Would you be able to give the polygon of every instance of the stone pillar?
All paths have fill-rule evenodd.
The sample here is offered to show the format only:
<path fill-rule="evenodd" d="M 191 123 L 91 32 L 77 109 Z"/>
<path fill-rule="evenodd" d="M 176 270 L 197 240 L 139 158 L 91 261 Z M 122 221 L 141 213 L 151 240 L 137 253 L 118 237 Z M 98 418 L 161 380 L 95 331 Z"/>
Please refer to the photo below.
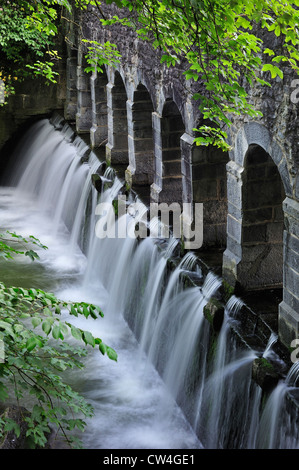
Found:
<path fill-rule="evenodd" d="M 151 202 L 159 203 L 159 195 L 162 189 L 162 178 L 163 174 L 162 167 L 162 142 L 161 138 L 162 132 L 162 116 L 155 112 L 152 115 L 153 139 L 154 143 L 154 181 L 151 187 Z"/>
<path fill-rule="evenodd" d="M 78 55 L 77 78 L 78 104 L 77 112 L 76 117 L 76 130 L 78 134 L 89 133 L 92 126 L 92 105 L 91 100 L 90 79 L 90 75 L 84 72 L 85 67 L 84 62 L 81 51 L 79 51 Z"/>
<path fill-rule="evenodd" d="M 285 219 L 284 244 L 284 271 L 283 300 L 279 307 L 279 335 L 282 342 L 289 348 L 292 340 L 299 337 L 299 202 L 288 197 L 283 201 L 283 207 Z"/>
<path fill-rule="evenodd" d="M 193 201 L 192 174 L 192 162 L 194 149 L 196 146 L 194 142 L 194 137 L 186 133 L 185 132 L 181 138 L 181 161 L 182 183 L 182 202 L 188 203 L 192 203 Z"/>
<path fill-rule="evenodd" d="M 235 286 L 238 279 L 238 274 L 239 266 L 242 256 L 242 177 L 243 167 L 231 160 L 227 165 L 227 192 L 228 204 L 227 227 L 227 246 L 223 256 L 223 264 L 222 273 L 223 277 L 230 285 Z"/>
<path fill-rule="evenodd" d="M 107 89 L 108 130 L 108 142 L 106 146 L 106 158 L 107 162 L 124 173 L 128 165 L 128 131 L 127 120 L 126 99 L 125 90 L 118 86 L 108 82 L 106 89 Z"/>
<path fill-rule="evenodd" d="M 68 57 L 66 67 L 67 80 L 66 87 L 67 87 L 66 92 L 66 99 L 64 111 L 64 116 L 66 120 L 71 121 L 76 121 L 77 105 L 77 54 L 76 57 Z"/>
<path fill-rule="evenodd" d="M 90 135 L 91 147 L 94 148 L 98 147 L 107 143 L 108 137 L 107 109 L 107 99 L 106 90 L 107 78 L 105 74 L 100 74 L 95 71 L 92 75 L 90 83 L 91 89 L 92 113 L 92 126 L 90 130 Z"/>

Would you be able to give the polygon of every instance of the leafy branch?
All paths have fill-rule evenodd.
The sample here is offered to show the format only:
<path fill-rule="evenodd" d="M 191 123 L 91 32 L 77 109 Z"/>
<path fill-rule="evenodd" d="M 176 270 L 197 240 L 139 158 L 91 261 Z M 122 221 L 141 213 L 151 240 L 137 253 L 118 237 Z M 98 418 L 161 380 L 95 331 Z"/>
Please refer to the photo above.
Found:
<path fill-rule="evenodd" d="M 80 442 L 72 434 L 75 429 L 84 430 L 86 423 L 80 416 L 90 417 L 94 414 L 92 408 L 84 398 L 63 381 L 61 375 L 66 369 L 84 368 L 80 358 L 87 354 L 87 347 L 98 348 L 101 354 L 117 362 L 117 353 L 99 338 L 92 335 L 89 331 L 76 327 L 69 318 L 81 316 L 97 320 L 103 316 L 103 312 L 98 306 L 84 302 L 69 302 L 58 299 L 54 294 L 39 289 L 7 286 L 0 281 L 0 347 L 0 400 L 6 402 L 12 392 L 18 404 L 29 395 L 32 408 L 24 418 L 27 426 L 26 436 L 28 447 L 44 447 L 53 426 L 58 434 L 63 436 L 70 445 L 80 446 Z M 46 247 L 35 237 L 23 237 L 12 232 L 1 235 L 0 249 L 6 259 L 11 259 L 13 254 L 29 256 L 33 260 L 38 259 L 38 255 L 32 250 L 25 251 L 9 246 L 7 242 L 16 242 L 25 245 L 29 243 L 45 249 Z M 4 415 L 0 416 L 0 439 L 5 437 L 6 433 L 13 430 L 17 437 L 20 433 L 19 423 Z M 84 346 L 73 345 L 78 341 Z"/>
<path fill-rule="evenodd" d="M 101 22 L 105 26 L 110 26 L 118 22 L 134 30 L 140 39 L 147 41 L 162 52 L 161 61 L 169 67 L 175 66 L 185 60 L 187 64 L 184 74 L 187 81 L 191 81 L 195 90 L 194 98 L 198 103 L 204 125 L 195 131 L 199 134 L 194 141 L 199 145 L 216 145 L 225 151 L 229 149 L 226 130 L 231 126 L 233 116 L 245 115 L 258 118 L 263 114 L 251 104 L 248 98 L 246 88 L 256 83 L 262 86 L 272 86 L 269 80 L 278 77 L 283 80 L 283 63 L 287 64 L 295 73 L 299 73 L 299 0 L 292 2 L 281 0 L 275 2 L 264 0 L 242 2 L 238 0 L 203 0 L 199 1 L 181 0 L 106 0 L 107 4 L 114 3 L 123 11 L 135 12 L 129 19 L 120 18 L 115 15 Z M 267 48 L 259 35 L 264 29 L 268 35 L 274 34 L 280 41 L 280 47 L 275 51 Z M 196 91 L 196 83 L 200 84 L 200 92 Z"/>

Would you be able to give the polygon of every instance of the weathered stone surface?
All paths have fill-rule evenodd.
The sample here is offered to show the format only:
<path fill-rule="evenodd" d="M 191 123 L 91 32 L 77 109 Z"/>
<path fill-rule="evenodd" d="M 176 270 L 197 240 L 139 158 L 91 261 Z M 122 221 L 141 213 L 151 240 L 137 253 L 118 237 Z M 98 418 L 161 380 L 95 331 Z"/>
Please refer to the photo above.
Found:
<path fill-rule="evenodd" d="M 267 359 L 262 358 L 258 358 L 253 361 L 252 366 L 252 375 L 253 379 L 262 389 L 264 391 L 268 393 L 274 389 L 281 377 L 276 371 L 274 367 Z"/>
<path fill-rule="evenodd" d="M 204 310 L 204 315 L 211 325 L 214 331 L 220 331 L 223 322 L 224 314 L 224 306 L 216 299 L 213 298 L 205 305 Z"/>
<path fill-rule="evenodd" d="M 121 25 L 106 28 L 98 27 L 92 14 L 87 10 L 80 19 L 85 37 L 102 43 L 107 40 L 117 44 L 121 57 L 116 69 L 107 66 L 103 74 L 91 77 L 84 73 L 84 50 L 78 37 L 71 31 L 74 48 L 68 47 L 65 69 L 61 75 L 61 84 L 41 99 L 34 95 L 32 88 L 23 88 L 17 96 L 10 112 L 4 118 L 0 110 L 0 146 L 18 125 L 32 115 L 42 115 L 61 106 L 67 119 L 76 119 L 78 133 L 90 133 L 91 147 L 106 145 L 106 161 L 116 166 L 129 185 L 149 194 L 152 202 L 204 202 L 204 236 L 208 246 L 226 246 L 223 257 L 222 275 L 232 284 L 239 283 L 248 287 L 261 288 L 267 284 L 283 282 L 286 294 L 280 316 L 282 326 L 284 312 L 297 308 L 298 289 L 299 191 L 298 107 L 294 99 L 293 72 L 285 66 L 283 79 L 273 79 L 271 88 L 258 85 L 248 88 L 249 101 L 264 113 L 262 117 L 252 119 L 245 115 L 233 116 L 233 124 L 227 131 L 231 150 L 228 155 L 215 148 L 194 145 L 195 129 L 202 121 L 197 102 L 192 99 L 193 91 L 205 92 L 200 81 L 194 84 L 185 80 L 183 73 L 187 66 L 185 61 L 175 67 L 166 67 L 160 63 L 160 53 L 152 48 L 150 43 L 140 41 L 134 32 Z M 117 12 L 116 5 L 102 5 L 107 18 Z M 289 324 L 290 314 L 286 313 L 285 324 Z M 283 222 L 285 231 L 283 248 L 282 236 Z M 45 108 L 36 110 L 42 101 Z M 286 271 L 282 279 L 282 265 Z"/>

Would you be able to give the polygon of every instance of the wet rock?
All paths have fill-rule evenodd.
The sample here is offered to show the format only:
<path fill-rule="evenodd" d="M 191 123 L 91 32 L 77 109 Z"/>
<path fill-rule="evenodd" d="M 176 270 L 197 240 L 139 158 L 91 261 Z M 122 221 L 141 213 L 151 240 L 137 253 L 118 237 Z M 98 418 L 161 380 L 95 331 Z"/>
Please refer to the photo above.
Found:
<path fill-rule="evenodd" d="M 277 384 L 280 379 L 279 375 L 276 371 L 274 367 L 267 359 L 263 358 L 258 358 L 253 361 L 252 368 L 252 377 L 255 382 L 261 387 L 264 392 L 270 392 Z"/>
<path fill-rule="evenodd" d="M 223 304 L 216 299 L 212 298 L 206 305 L 204 308 L 204 315 L 211 325 L 214 331 L 220 331 L 223 322 L 224 314 L 224 308 Z"/>

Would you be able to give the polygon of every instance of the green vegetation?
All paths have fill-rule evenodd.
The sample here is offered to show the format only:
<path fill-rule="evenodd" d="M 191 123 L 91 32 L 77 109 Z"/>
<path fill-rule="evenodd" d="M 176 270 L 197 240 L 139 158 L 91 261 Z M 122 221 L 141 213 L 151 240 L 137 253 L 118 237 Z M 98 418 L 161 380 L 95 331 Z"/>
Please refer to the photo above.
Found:
<path fill-rule="evenodd" d="M 9 95 L 14 93 L 15 83 L 29 77 L 44 77 L 47 83 L 55 83 L 57 78 L 57 64 L 60 58 L 57 48 L 62 22 L 70 23 L 82 33 L 81 25 L 74 21 L 74 11 L 89 9 L 97 19 L 99 27 L 110 27 L 117 23 L 133 30 L 141 40 L 147 41 L 159 52 L 162 62 L 169 67 L 184 66 L 184 76 L 202 115 L 196 139 L 198 145 L 215 145 L 225 151 L 229 149 L 227 141 L 227 127 L 231 127 L 234 116 L 245 115 L 258 118 L 261 114 L 249 101 L 248 90 L 252 85 L 269 86 L 272 79 L 282 80 L 284 64 L 298 73 L 299 49 L 299 0 L 290 1 L 250 0 L 134 0 L 106 0 L 106 3 L 115 3 L 120 9 L 120 16 L 106 17 L 98 0 L 0 0 L 0 88 L 5 87 L 5 104 Z M 93 413 L 90 406 L 61 379 L 61 372 L 69 368 L 82 368 L 79 358 L 86 354 L 85 346 L 97 347 L 112 360 L 116 360 L 116 353 L 98 338 L 94 338 L 91 333 L 77 328 L 68 321 L 62 321 L 61 312 L 67 312 L 72 316 L 80 315 L 97 319 L 103 315 L 99 307 L 83 303 L 66 303 L 41 290 L 6 286 L 0 282 L 0 341 L 4 346 L 5 358 L 0 364 L 0 400 L 6 400 L 12 388 L 18 402 L 29 393 L 33 403 L 32 414 L 27 418 L 29 445 L 45 445 L 50 423 L 70 440 L 69 433 L 75 428 L 84 429 L 84 420 L 72 417 L 73 412 L 89 416 Z M 91 38 L 82 38 L 86 52 L 87 72 L 101 72 L 105 64 L 118 65 L 120 56 L 115 45 L 109 42 L 101 44 Z M 11 233 L 0 236 L 0 256 L 9 259 L 16 255 L 25 255 L 34 260 L 38 257 L 31 244 L 44 248 L 33 236 L 27 239 Z M 2 416 L 0 420 L 0 440 L 4 433 L 12 429 L 19 434 L 18 424 Z M 75 347 L 66 341 L 68 336 L 83 343 L 84 348 Z M 234 292 L 224 284 L 225 293 L 228 298 Z M 13 239 L 18 242 L 18 248 L 12 248 Z M 270 37 L 271 47 L 263 40 Z"/>
<path fill-rule="evenodd" d="M 1 346 L 0 363 L 0 400 L 5 402 L 14 395 L 16 403 L 21 405 L 25 399 L 31 403 L 30 413 L 24 417 L 27 427 L 27 443 L 29 447 L 44 446 L 52 427 L 60 439 L 65 438 L 69 444 L 79 446 L 80 442 L 71 434 L 74 429 L 84 430 L 85 424 L 82 417 L 91 417 L 93 413 L 92 407 L 64 381 L 61 374 L 67 369 L 84 368 L 80 358 L 87 354 L 86 346 L 98 347 L 100 352 L 107 355 L 112 360 L 117 361 L 117 353 L 99 338 L 95 338 L 90 332 L 76 327 L 71 323 L 70 317 L 82 315 L 86 318 L 98 319 L 104 315 L 98 306 L 81 302 L 72 303 L 59 300 L 54 294 L 45 292 L 39 289 L 27 289 L 19 287 L 7 287 L 0 281 L 0 342 Z M 10 259 L 14 256 L 27 255 L 34 261 L 39 255 L 31 249 L 25 247 L 35 245 L 46 248 L 34 237 L 25 238 L 10 232 L 1 235 L 0 254 L 6 259 Z M 21 429 L 16 422 L 4 414 L 0 418 L 0 441 L 11 429 L 18 436 Z M 61 317 L 63 313 L 67 314 L 64 321 Z M 83 347 L 78 347 L 78 341 L 83 343 Z M 18 247 L 11 246 L 17 241 Z M 20 249 L 19 245 L 24 246 L 25 250 Z"/>
<path fill-rule="evenodd" d="M 126 17 L 103 20 L 102 25 L 111 25 L 118 21 L 127 26 L 134 29 L 140 38 L 150 42 L 153 47 L 161 51 L 161 62 L 171 66 L 187 63 L 185 74 L 186 79 L 199 84 L 198 89 L 193 95 L 197 101 L 204 120 L 198 130 L 200 134 L 195 141 L 200 145 L 214 144 L 225 150 L 229 149 L 227 142 L 226 126 L 230 127 L 234 115 L 247 115 L 253 117 L 262 115 L 248 101 L 247 87 L 256 83 L 262 86 L 270 86 L 269 78 L 284 78 L 281 66 L 284 62 L 298 74 L 299 46 L 298 28 L 299 24 L 299 1 L 245 0 L 152 0 L 148 1 L 138 0 L 107 0 L 107 3 L 115 3 L 121 8 L 135 13 Z M 264 31 L 273 49 L 263 42 Z"/>
<path fill-rule="evenodd" d="M 55 64 L 59 58 L 55 46 L 55 39 L 59 34 L 59 26 L 64 22 L 72 23 L 74 28 L 79 28 L 87 53 L 88 71 L 102 70 L 101 66 L 108 63 L 115 65 L 119 62 L 119 54 L 115 45 L 108 42 L 101 44 L 91 38 L 84 38 L 81 26 L 72 19 L 74 10 L 89 10 L 94 16 L 100 28 L 119 23 L 134 30 L 140 39 L 147 41 L 161 53 L 161 62 L 169 66 L 186 64 L 185 76 L 192 89 L 202 115 L 202 122 L 198 129 L 197 145 L 213 144 L 224 150 L 229 150 L 226 129 L 231 126 L 234 115 L 247 115 L 253 117 L 262 115 L 248 100 L 248 88 L 255 83 L 261 86 L 270 86 L 270 79 L 283 79 L 283 67 L 284 63 L 298 74 L 299 46 L 298 26 L 299 22 L 299 0 L 292 1 L 280 0 L 275 2 L 268 0 L 248 1 L 232 0 L 136 0 L 106 0 L 106 3 L 114 3 L 120 8 L 120 16 L 106 17 L 99 1 L 77 0 L 2 0 L 0 11 L 0 50 L 1 54 L 0 73 L 6 87 L 6 94 L 13 92 L 14 81 L 28 74 L 44 76 L 48 82 L 56 82 Z M 263 40 L 270 37 L 270 46 Z"/>

